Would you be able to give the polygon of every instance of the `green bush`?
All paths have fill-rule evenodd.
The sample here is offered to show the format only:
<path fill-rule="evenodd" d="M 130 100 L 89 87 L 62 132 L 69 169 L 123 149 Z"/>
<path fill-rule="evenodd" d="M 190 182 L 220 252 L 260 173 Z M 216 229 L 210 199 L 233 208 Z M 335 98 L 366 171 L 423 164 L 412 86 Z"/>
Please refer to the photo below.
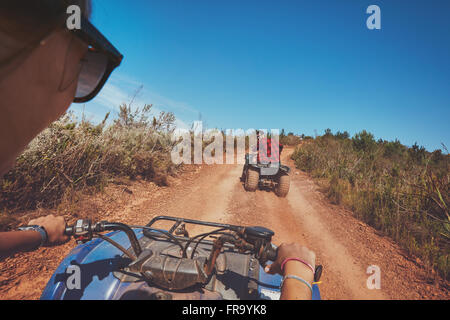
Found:
<path fill-rule="evenodd" d="M 325 179 L 329 182 L 326 192 L 332 202 L 342 204 L 352 210 L 357 217 L 390 236 L 410 252 L 420 257 L 444 277 L 449 279 L 450 225 L 449 205 L 450 201 L 449 187 L 450 183 L 450 156 L 438 150 L 431 153 L 416 144 L 410 148 L 403 145 L 397 140 L 393 142 L 376 141 L 371 133 L 363 131 L 351 138 L 347 135 L 338 132 L 334 136 L 329 129 L 324 134 L 298 147 L 291 157 L 295 160 L 296 167 L 312 174 L 313 177 Z"/>

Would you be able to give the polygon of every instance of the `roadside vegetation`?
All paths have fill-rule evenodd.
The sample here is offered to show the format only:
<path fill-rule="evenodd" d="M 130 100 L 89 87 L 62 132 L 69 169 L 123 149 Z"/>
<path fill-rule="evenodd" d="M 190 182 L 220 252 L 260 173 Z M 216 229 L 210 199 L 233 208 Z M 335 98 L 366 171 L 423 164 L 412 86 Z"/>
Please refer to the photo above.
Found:
<path fill-rule="evenodd" d="M 302 136 L 295 135 L 294 133 L 290 132 L 287 134 L 286 134 L 284 129 L 282 129 L 279 136 L 280 142 L 283 145 L 292 146 L 296 146 L 301 142 L 304 137 L 304 135 Z"/>
<path fill-rule="evenodd" d="M 373 135 L 365 130 L 351 137 L 347 132 L 332 133 L 328 128 L 324 135 L 311 139 L 306 139 L 295 151 L 292 156 L 297 168 L 310 173 L 324 188 L 325 193 L 332 202 L 343 205 L 354 212 L 357 217 L 389 236 L 406 249 L 408 253 L 420 258 L 435 272 L 448 280 L 450 276 L 450 217 L 449 213 L 450 197 L 449 189 L 450 185 L 450 157 L 446 148 L 447 155 L 440 150 L 429 152 L 416 144 L 411 147 L 404 146 L 398 141 L 375 140 Z"/>
<path fill-rule="evenodd" d="M 371 133 L 363 131 L 351 137 L 346 131 L 333 134 L 328 128 L 324 135 L 315 137 L 299 136 L 281 131 L 280 142 L 285 145 L 299 145 L 292 156 L 297 168 L 308 172 L 322 185 L 327 196 L 334 203 L 343 205 L 354 212 L 357 217 L 391 237 L 413 255 L 418 257 L 447 280 L 450 276 L 450 192 L 450 157 L 444 145 L 445 155 L 440 149 L 430 153 L 416 144 L 410 148 L 397 141 L 376 140 Z M 169 176 L 175 174 L 179 168 L 171 160 L 171 152 L 177 141 L 171 141 L 175 119 L 171 112 L 162 112 L 153 117 L 151 104 L 133 111 L 128 104 L 122 104 L 117 118 L 108 122 L 109 113 L 100 124 L 93 124 L 85 119 L 77 120 L 72 113 L 67 113 L 36 137 L 17 159 L 16 164 L 0 181 L 0 230 L 5 230 L 15 222 L 14 213 L 39 208 L 54 208 L 65 202 L 71 203 L 80 194 L 91 194 L 102 190 L 108 183 L 119 182 L 123 179 L 142 179 L 154 182 L 159 185 L 167 185 Z M 210 141 L 202 141 L 203 150 Z"/>
<path fill-rule="evenodd" d="M 17 159 L 14 168 L 0 180 L 0 227 L 7 225 L 15 212 L 38 208 L 52 208 L 71 197 L 76 193 L 83 192 L 91 193 L 101 190 L 108 183 L 117 179 L 142 179 L 153 181 L 159 185 L 167 185 L 167 177 L 175 173 L 177 168 L 171 161 L 170 152 L 173 146 L 170 136 L 174 128 L 175 117 L 172 113 L 162 112 L 157 116 L 151 116 L 151 105 L 132 111 L 129 105 L 123 104 L 116 120 L 107 123 L 108 113 L 101 124 L 93 124 L 85 119 L 77 120 L 72 113 L 67 113 L 36 137 Z"/>

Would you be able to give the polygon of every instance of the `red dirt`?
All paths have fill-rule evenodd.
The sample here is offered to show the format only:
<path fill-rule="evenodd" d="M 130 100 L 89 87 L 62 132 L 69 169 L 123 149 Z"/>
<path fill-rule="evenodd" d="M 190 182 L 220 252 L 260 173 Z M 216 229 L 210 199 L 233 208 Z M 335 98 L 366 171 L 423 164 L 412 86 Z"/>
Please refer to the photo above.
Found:
<path fill-rule="evenodd" d="M 420 260 L 410 257 L 392 241 L 352 216 L 351 212 L 330 204 L 318 190 L 317 185 L 305 174 L 296 170 L 289 156 L 291 149 L 285 149 L 283 160 L 292 168 L 290 192 L 286 198 L 277 198 L 273 192 L 261 191 L 245 192 L 239 179 L 242 165 L 206 165 L 191 168 L 177 178 L 170 179 L 170 187 L 158 187 L 152 183 L 143 181 L 132 182 L 128 185 L 110 185 L 102 194 L 88 197 L 77 205 L 75 216 L 89 216 L 94 220 L 105 220 L 123 222 L 130 224 L 145 224 L 156 215 L 168 215 L 245 225 L 263 225 L 275 231 L 274 243 L 299 242 L 313 249 L 317 255 L 317 263 L 324 266 L 321 288 L 322 298 L 328 299 L 450 299 L 448 283 L 437 280 L 422 264 Z M 0 262 L 0 299 L 38 299 L 45 285 L 61 260 L 75 246 L 72 241 L 63 246 L 52 248 L 45 248 L 29 253 L 22 253 Z M 369 290 L 366 285 L 367 278 L 366 269 L 371 265 L 378 265 L 381 271 L 381 290 Z M 23 221 L 27 221 L 31 216 L 49 214 L 42 211 L 22 216 Z M 72 221 L 77 217 L 65 213 L 66 218 Z"/>

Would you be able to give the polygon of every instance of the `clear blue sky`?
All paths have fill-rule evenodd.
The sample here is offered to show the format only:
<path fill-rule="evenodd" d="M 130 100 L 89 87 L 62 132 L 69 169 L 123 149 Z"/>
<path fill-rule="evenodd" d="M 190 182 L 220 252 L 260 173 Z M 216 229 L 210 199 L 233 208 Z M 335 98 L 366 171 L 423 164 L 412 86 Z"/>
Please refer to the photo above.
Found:
<path fill-rule="evenodd" d="M 188 125 L 201 117 L 208 127 L 229 128 L 285 128 L 287 132 L 304 133 L 308 135 L 321 134 L 327 128 L 355 133 L 363 129 L 370 131 L 378 138 L 390 140 L 397 138 L 404 144 L 411 145 L 416 141 L 430 150 L 441 148 L 441 141 L 450 147 L 450 1 L 420 1 L 394 0 L 387 1 L 329 0 L 256 1 L 140 0 L 94 0 L 93 22 L 125 56 L 123 64 L 117 69 L 100 95 L 84 107 L 85 114 L 94 121 L 100 119 L 108 110 L 117 110 L 118 105 L 129 100 L 141 83 L 144 87 L 135 100 L 135 107 L 145 103 L 154 103 L 156 110 L 172 110 L 180 121 L 179 125 Z M 381 9 L 381 30 L 367 30 L 366 25 L 366 7 L 376 3 Z M 74 104 L 71 108 L 78 113 L 84 106 Z"/>

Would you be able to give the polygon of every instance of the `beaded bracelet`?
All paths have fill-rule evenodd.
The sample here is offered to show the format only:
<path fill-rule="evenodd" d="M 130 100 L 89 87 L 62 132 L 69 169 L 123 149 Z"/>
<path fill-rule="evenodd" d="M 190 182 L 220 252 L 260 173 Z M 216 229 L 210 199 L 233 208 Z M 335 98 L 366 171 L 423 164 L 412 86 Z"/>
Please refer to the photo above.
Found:
<path fill-rule="evenodd" d="M 295 279 L 301 282 L 307 286 L 311 290 L 311 294 L 313 290 L 311 284 L 309 283 L 305 280 L 297 276 L 293 275 L 286 275 L 282 280 L 281 284 L 280 285 L 280 289 L 281 289 L 283 285 L 285 280 L 288 279 Z"/>

